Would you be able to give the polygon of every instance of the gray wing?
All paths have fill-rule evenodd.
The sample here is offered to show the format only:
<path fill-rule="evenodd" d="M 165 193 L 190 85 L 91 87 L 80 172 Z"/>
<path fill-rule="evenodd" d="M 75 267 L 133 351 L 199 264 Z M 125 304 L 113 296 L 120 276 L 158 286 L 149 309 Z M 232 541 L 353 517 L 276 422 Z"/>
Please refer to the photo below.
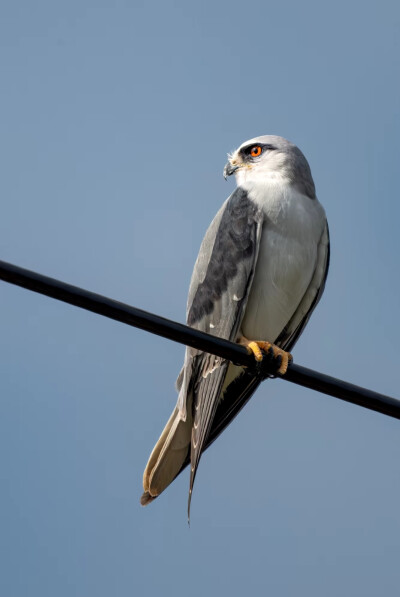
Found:
<path fill-rule="evenodd" d="M 256 265 L 262 228 L 263 216 L 261 210 L 251 201 L 243 189 L 237 188 L 221 209 L 212 223 L 203 241 L 193 274 L 189 292 L 187 315 L 188 325 L 226 339 L 235 340 L 243 317 Z M 189 391 L 193 392 L 193 411 L 194 415 L 191 444 L 191 469 L 189 503 L 199 460 L 212 425 L 229 363 L 219 357 L 205 353 L 196 353 L 194 357 Z"/>

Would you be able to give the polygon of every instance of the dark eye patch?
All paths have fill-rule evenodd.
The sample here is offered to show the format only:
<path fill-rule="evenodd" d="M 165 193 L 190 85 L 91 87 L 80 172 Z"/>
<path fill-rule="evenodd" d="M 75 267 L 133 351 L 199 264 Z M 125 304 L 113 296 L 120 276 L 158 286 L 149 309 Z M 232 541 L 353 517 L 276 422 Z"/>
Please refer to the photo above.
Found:
<path fill-rule="evenodd" d="M 267 150 L 274 150 L 277 148 L 271 144 L 253 143 L 249 145 L 244 147 L 239 151 L 243 159 L 253 159 L 251 155 L 251 153 L 252 149 L 256 146 L 260 146 L 262 150 L 261 154 L 265 152 Z"/>

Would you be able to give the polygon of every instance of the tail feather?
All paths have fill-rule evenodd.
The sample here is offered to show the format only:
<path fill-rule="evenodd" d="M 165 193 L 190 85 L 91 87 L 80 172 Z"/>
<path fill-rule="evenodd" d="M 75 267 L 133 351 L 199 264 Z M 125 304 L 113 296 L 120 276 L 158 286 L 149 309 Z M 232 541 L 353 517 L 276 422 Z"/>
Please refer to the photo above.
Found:
<path fill-rule="evenodd" d="M 175 408 L 151 454 L 143 475 L 143 484 L 144 492 L 140 500 L 142 505 L 146 505 L 155 499 L 174 479 L 181 469 L 183 464 L 187 458 L 190 448 L 192 421 L 190 408 L 185 421 L 180 417 L 179 409 Z"/>
<path fill-rule="evenodd" d="M 155 498 L 150 495 L 148 491 L 147 491 L 143 493 L 140 499 L 140 502 L 142 506 L 145 506 L 152 502 Z"/>

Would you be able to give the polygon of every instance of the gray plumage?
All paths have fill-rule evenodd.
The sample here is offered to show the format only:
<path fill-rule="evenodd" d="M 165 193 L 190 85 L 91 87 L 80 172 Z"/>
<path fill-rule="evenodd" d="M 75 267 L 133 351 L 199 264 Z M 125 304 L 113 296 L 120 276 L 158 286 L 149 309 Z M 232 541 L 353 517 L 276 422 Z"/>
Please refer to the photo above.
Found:
<path fill-rule="evenodd" d="M 263 136 L 242 144 L 230 157 L 224 172 L 228 175 L 235 173 L 238 186 L 216 215 L 203 240 L 193 273 L 188 296 L 187 313 L 188 325 L 220 337 L 235 341 L 242 336 L 250 340 L 267 340 L 288 351 L 292 348 L 303 330 L 323 291 L 329 264 L 329 235 L 324 211 L 317 199 L 309 165 L 301 151 L 287 140 L 276 136 Z M 245 368 L 236 366 L 218 357 L 187 348 L 184 365 L 178 379 L 178 403 L 152 453 L 144 473 L 142 504 L 148 504 L 165 489 L 190 461 L 191 467 L 189 498 L 189 509 L 193 485 L 201 454 L 232 420 L 254 392 L 261 380 Z"/>

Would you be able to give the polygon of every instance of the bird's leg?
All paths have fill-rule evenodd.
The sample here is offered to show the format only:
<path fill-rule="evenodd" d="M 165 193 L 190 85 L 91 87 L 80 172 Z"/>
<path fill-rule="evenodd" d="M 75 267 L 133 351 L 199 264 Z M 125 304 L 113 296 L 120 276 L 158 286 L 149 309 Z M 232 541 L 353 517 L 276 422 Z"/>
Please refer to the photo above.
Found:
<path fill-rule="evenodd" d="M 257 362 L 261 362 L 263 359 L 263 352 L 270 354 L 272 353 L 273 358 L 277 360 L 279 364 L 279 367 L 276 372 L 281 375 L 285 374 L 292 359 L 292 355 L 275 345 L 267 341 L 252 341 L 243 336 L 241 336 L 238 341 L 241 345 L 245 346 L 249 354 L 253 354 Z"/>

